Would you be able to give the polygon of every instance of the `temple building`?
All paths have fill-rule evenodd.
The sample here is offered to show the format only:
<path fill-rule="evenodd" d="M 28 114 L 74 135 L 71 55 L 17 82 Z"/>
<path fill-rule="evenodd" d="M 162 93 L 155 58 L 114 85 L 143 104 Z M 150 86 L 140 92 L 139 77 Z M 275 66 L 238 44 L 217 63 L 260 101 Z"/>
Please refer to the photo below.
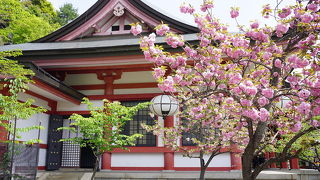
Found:
<path fill-rule="evenodd" d="M 130 34 L 131 23 L 141 22 L 143 29 L 143 33 L 150 33 L 154 31 L 154 27 L 162 22 L 169 25 L 173 32 L 183 34 L 186 41 L 196 41 L 198 29 L 192 26 L 176 20 L 158 11 L 139 0 L 98 0 L 93 6 L 75 20 L 52 33 L 42 38 L 29 43 L 1 46 L 0 51 L 4 51 L 16 49 L 22 49 L 23 55 L 16 58 L 22 63 L 36 73 L 33 79 L 35 83 L 29 85 L 29 89 L 19 96 L 21 101 L 31 98 L 35 100 L 34 105 L 44 107 L 48 112 L 34 115 L 30 120 L 18 122 L 18 126 L 22 127 L 41 124 L 46 129 L 39 131 L 32 131 L 22 134 L 21 142 L 39 137 L 41 141 L 39 154 L 38 169 L 45 170 L 57 170 L 61 168 L 88 168 L 93 166 L 94 158 L 89 148 L 81 148 L 77 145 L 69 142 L 59 142 L 61 138 L 79 136 L 79 134 L 65 131 L 57 131 L 56 129 L 70 124 L 69 116 L 74 113 L 85 115 L 90 114 L 86 106 L 80 103 L 83 97 L 88 97 L 97 107 L 102 105 L 102 99 L 116 100 L 121 102 L 125 105 L 131 105 L 150 100 L 155 96 L 163 94 L 152 76 L 153 65 L 145 59 L 139 47 L 139 38 Z M 128 147 L 129 151 L 118 149 L 104 154 L 101 161 L 101 170 L 117 170 L 154 171 L 168 170 L 183 171 L 192 171 L 200 169 L 199 159 L 191 159 L 169 149 L 165 147 L 161 137 L 146 132 L 139 124 L 143 123 L 152 124 L 154 120 L 149 115 L 148 110 L 141 110 L 130 123 L 126 125 L 124 134 L 142 133 L 145 137 L 138 139 L 135 147 Z M 225 171 L 241 169 L 241 160 L 231 149 L 231 152 L 227 151 L 215 157 L 209 167 L 207 171 Z M 173 126 L 179 119 L 175 117 L 168 117 L 164 120 L 159 116 L 157 121 L 163 121 L 165 126 Z M 165 38 L 158 38 L 157 43 L 165 45 Z M 187 146 L 186 141 L 181 140 L 181 146 Z"/>

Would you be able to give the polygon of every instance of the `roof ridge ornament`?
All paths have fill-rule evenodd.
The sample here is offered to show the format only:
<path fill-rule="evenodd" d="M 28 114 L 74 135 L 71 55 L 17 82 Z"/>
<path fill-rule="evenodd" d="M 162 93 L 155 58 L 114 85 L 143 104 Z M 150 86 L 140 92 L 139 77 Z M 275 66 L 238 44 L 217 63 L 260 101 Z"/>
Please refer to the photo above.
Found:
<path fill-rule="evenodd" d="M 114 8 L 113 14 L 116 16 L 120 17 L 121 16 L 124 14 L 124 9 L 125 9 L 123 5 L 121 3 L 117 3 L 117 4 Z"/>

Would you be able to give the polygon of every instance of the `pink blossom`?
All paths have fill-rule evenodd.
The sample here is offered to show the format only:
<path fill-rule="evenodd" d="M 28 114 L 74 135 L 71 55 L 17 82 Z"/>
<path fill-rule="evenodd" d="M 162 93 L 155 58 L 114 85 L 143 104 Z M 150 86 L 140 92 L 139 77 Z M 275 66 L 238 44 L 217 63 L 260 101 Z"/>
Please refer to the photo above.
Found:
<path fill-rule="evenodd" d="M 167 44 L 174 48 L 177 48 L 178 46 L 182 46 L 184 45 L 184 41 L 182 36 L 180 35 L 170 34 L 172 35 L 167 36 L 165 40 L 166 40 Z"/>
<path fill-rule="evenodd" d="M 269 104 L 269 100 L 265 97 L 260 97 L 258 100 L 258 104 L 262 107 L 268 104 Z"/>
<path fill-rule="evenodd" d="M 135 36 L 136 36 L 142 32 L 142 26 L 138 24 L 134 25 L 131 25 L 131 29 L 130 32 Z"/>
<path fill-rule="evenodd" d="M 202 3 L 200 10 L 201 8 L 201 11 L 205 12 L 206 10 L 214 7 L 213 2 L 212 0 L 205 0 L 204 3 L 203 5 Z"/>
<path fill-rule="evenodd" d="M 159 78 L 164 76 L 165 74 L 165 70 L 159 67 L 155 68 L 154 67 L 154 71 L 153 74 L 154 78 L 159 79 Z"/>
<path fill-rule="evenodd" d="M 252 108 L 251 110 L 246 110 L 243 112 L 243 116 L 249 117 L 251 119 L 255 121 L 258 119 L 259 119 L 259 111 L 255 110 L 257 109 Z"/>
<path fill-rule="evenodd" d="M 319 127 L 320 126 L 320 122 L 316 120 L 311 120 L 311 125 L 315 127 Z"/>
<path fill-rule="evenodd" d="M 268 111 L 264 108 L 261 108 L 260 111 L 260 115 L 259 113 L 260 117 L 260 120 L 263 122 L 267 121 L 269 119 L 270 115 Z"/>
<path fill-rule="evenodd" d="M 156 28 L 155 27 L 157 35 L 162 36 L 166 34 L 170 29 L 168 26 L 169 25 L 163 24 L 158 25 Z"/>
<path fill-rule="evenodd" d="M 250 96 L 255 96 L 256 95 L 258 90 L 257 89 L 257 88 L 253 86 L 251 87 L 247 87 L 246 90 L 246 94 Z"/>
<path fill-rule="evenodd" d="M 301 122 L 298 122 L 294 124 L 292 128 L 291 126 L 291 130 L 294 132 L 298 132 L 302 127 L 302 126 Z"/>
<path fill-rule="evenodd" d="M 310 91 L 309 91 L 305 89 L 304 89 L 300 91 L 299 91 L 298 95 L 300 98 L 307 99 L 310 95 L 311 94 Z"/>
<path fill-rule="evenodd" d="M 229 83 L 232 84 L 236 84 L 240 83 L 240 82 L 242 79 L 242 77 L 240 73 L 234 73 L 236 74 L 232 74 L 229 80 Z"/>
<path fill-rule="evenodd" d="M 173 77 L 174 82 L 176 83 L 180 83 L 182 81 L 183 77 L 177 74 Z"/>
<path fill-rule="evenodd" d="M 235 132 L 231 131 L 229 132 L 222 132 L 223 139 L 226 141 L 230 141 L 235 134 Z"/>
<path fill-rule="evenodd" d="M 250 25 L 252 29 L 257 29 L 259 26 L 259 22 L 256 21 L 254 22 Z"/>
<path fill-rule="evenodd" d="M 283 35 L 284 34 L 288 31 L 289 27 L 287 25 L 283 24 L 278 24 L 276 27 L 276 31 L 277 37 L 282 37 Z"/>
<path fill-rule="evenodd" d="M 261 93 L 261 94 L 267 98 L 272 98 L 274 93 L 274 90 L 270 88 L 265 88 L 267 89 L 263 89 Z"/>
<path fill-rule="evenodd" d="M 231 16 L 231 18 L 235 18 L 239 16 L 239 12 L 238 8 L 233 8 L 235 7 L 231 8 L 230 14 Z"/>
<path fill-rule="evenodd" d="M 268 60 L 272 57 L 272 53 L 268 52 L 265 52 L 262 56 L 262 57 L 264 60 Z"/>
<path fill-rule="evenodd" d="M 250 100 L 244 99 L 240 99 L 240 102 L 242 106 L 252 106 L 252 101 Z"/>
<path fill-rule="evenodd" d="M 158 85 L 161 90 L 165 92 L 174 92 L 176 91 L 174 87 L 174 81 L 172 77 L 173 76 L 167 76 L 167 78 L 162 82 L 164 83 L 158 84 Z"/>
<path fill-rule="evenodd" d="M 282 64 L 281 60 L 277 59 L 276 59 L 274 63 L 275 67 L 280 68 L 282 68 Z"/>
<path fill-rule="evenodd" d="M 310 3 L 312 4 L 307 5 L 308 10 L 310 10 L 314 12 L 316 12 L 318 9 L 318 5 L 314 3 Z"/>
<path fill-rule="evenodd" d="M 227 98 L 225 102 L 228 104 L 233 104 L 234 100 L 232 97 L 228 97 L 230 98 Z"/>
<path fill-rule="evenodd" d="M 180 12 L 184 13 L 187 14 L 185 13 L 193 14 L 195 10 L 191 5 L 187 6 L 186 4 L 182 4 L 184 5 L 180 6 Z"/>
<path fill-rule="evenodd" d="M 236 87 L 231 90 L 231 91 L 237 95 L 239 95 L 242 91 L 240 87 Z"/>
<path fill-rule="evenodd" d="M 187 45 L 184 49 L 184 50 L 189 57 L 192 57 L 197 55 L 197 51 L 193 49 L 188 46 Z"/>
<path fill-rule="evenodd" d="M 316 116 L 320 115 L 320 105 L 319 105 L 315 107 L 312 112 L 314 116 Z"/>
<path fill-rule="evenodd" d="M 302 102 L 298 107 L 297 105 L 297 111 L 302 114 L 305 115 L 309 114 L 311 106 L 310 104 L 306 102 Z"/>
<path fill-rule="evenodd" d="M 305 23 L 309 23 L 313 20 L 313 16 L 311 14 L 307 13 L 304 14 L 300 17 L 302 22 Z"/>
<path fill-rule="evenodd" d="M 279 12 L 278 16 L 281 18 L 285 18 L 291 14 L 291 8 L 289 7 L 285 7 L 287 8 L 281 8 L 283 9 Z"/>

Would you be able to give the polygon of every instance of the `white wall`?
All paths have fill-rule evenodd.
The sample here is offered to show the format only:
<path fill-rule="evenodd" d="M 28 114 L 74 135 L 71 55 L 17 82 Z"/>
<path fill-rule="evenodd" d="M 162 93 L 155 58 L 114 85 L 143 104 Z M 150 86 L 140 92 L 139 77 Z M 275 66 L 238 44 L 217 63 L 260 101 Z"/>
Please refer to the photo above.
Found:
<path fill-rule="evenodd" d="M 164 165 L 164 158 L 163 153 L 112 153 L 111 158 L 111 167 L 163 167 Z"/>
<path fill-rule="evenodd" d="M 37 139 L 39 135 L 42 145 L 43 144 L 47 144 L 47 133 L 49 118 L 50 115 L 43 113 L 39 113 L 41 114 L 36 114 L 31 117 L 30 119 L 26 120 L 18 120 L 17 123 L 17 128 L 21 128 L 28 127 L 36 125 L 40 125 L 44 127 L 44 129 L 40 130 L 40 134 L 39 134 L 39 130 L 32 130 L 28 132 L 24 132 L 19 134 L 22 136 L 20 139 L 16 139 L 22 141 L 27 141 L 33 139 Z"/>
<path fill-rule="evenodd" d="M 82 104 L 78 105 L 72 103 L 66 102 L 58 102 L 58 105 L 57 110 L 60 111 L 87 111 L 88 109 L 86 104 Z M 103 101 L 101 100 L 91 100 L 93 101 L 89 101 L 93 103 L 93 105 L 98 107 L 103 106 Z"/>
<path fill-rule="evenodd" d="M 45 166 L 46 164 L 46 155 L 47 149 L 40 149 L 39 152 L 38 166 Z"/>
<path fill-rule="evenodd" d="M 97 74 L 95 73 L 91 73 L 89 74 L 68 74 L 65 79 L 64 83 L 66 83 L 68 85 L 78 85 L 95 84 L 104 84 L 104 81 L 97 78 Z"/>
<path fill-rule="evenodd" d="M 40 106 L 48 110 L 51 110 L 51 107 L 48 106 L 48 102 L 44 100 L 38 98 L 30 95 L 28 94 L 23 93 L 19 93 L 18 96 L 18 100 L 24 101 L 24 102 L 28 100 L 29 99 L 33 99 L 34 101 L 33 105 Z"/>
<path fill-rule="evenodd" d="M 114 94 L 137 94 L 152 93 L 161 93 L 162 91 L 158 88 L 138 88 L 136 89 L 116 89 L 114 90 Z"/>
<path fill-rule="evenodd" d="M 123 72 L 121 78 L 122 79 L 116 80 L 115 79 L 114 84 L 129 83 L 137 83 L 152 82 L 156 82 L 152 75 L 152 71 L 140 71 L 138 72 Z"/>
<path fill-rule="evenodd" d="M 33 130 L 26 132 L 20 133 L 21 137 L 22 138 L 18 138 L 15 140 L 24 141 L 28 141 L 34 139 L 38 139 L 39 136 L 40 142 L 42 144 L 47 144 L 48 132 L 47 133 L 49 120 L 50 115 L 44 113 L 40 113 L 32 116 L 30 119 L 26 120 L 17 120 L 17 128 L 21 128 L 28 127 L 36 125 L 40 125 L 43 126 L 44 129 L 40 130 Z M 39 152 L 39 156 L 38 154 L 39 159 L 38 166 L 45 166 L 46 156 L 47 149 L 41 149 L 40 147 Z"/>
<path fill-rule="evenodd" d="M 174 157 L 174 161 L 175 167 L 200 167 L 200 163 L 199 158 L 195 158 L 183 157 L 182 153 L 175 153 Z M 210 163 L 209 167 L 231 167 L 231 164 L 230 153 L 223 153 L 213 158 L 212 162 Z M 209 157 L 209 155 L 206 155 L 205 157 L 206 161 Z"/>

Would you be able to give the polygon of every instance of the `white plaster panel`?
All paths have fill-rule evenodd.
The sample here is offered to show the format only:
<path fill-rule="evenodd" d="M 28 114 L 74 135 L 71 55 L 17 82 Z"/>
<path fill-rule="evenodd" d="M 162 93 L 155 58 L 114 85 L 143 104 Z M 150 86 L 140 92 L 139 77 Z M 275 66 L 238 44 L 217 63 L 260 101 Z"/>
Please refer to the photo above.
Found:
<path fill-rule="evenodd" d="M 140 71 L 138 72 L 126 72 L 122 73 L 121 79 L 117 80 L 114 81 L 114 84 L 129 83 L 135 83 L 152 82 L 156 82 L 152 75 L 152 71 Z"/>
<path fill-rule="evenodd" d="M 58 105 L 57 110 L 60 111 L 87 111 L 88 109 L 86 104 L 82 104 L 78 105 L 68 102 L 58 102 Z M 103 101 L 101 100 L 92 100 L 94 101 L 89 101 L 93 103 L 93 106 L 97 106 L 98 107 L 103 106 Z"/>
<path fill-rule="evenodd" d="M 195 158 L 183 157 L 182 153 L 175 153 L 174 157 L 174 161 L 175 167 L 200 167 L 200 163 L 199 158 Z M 231 164 L 230 153 L 224 153 L 219 155 L 218 155 L 213 158 L 211 163 L 210 163 L 209 167 L 231 167 Z M 209 157 L 209 155 L 205 155 L 205 159 L 206 161 Z"/>
<path fill-rule="evenodd" d="M 39 153 L 38 166 L 45 166 L 46 164 L 46 155 L 47 149 L 39 149 Z"/>
<path fill-rule="evenodd" d="M 164 165 L 164 158 L 163 153 L 112 153 L 111 160 L 111 166 L 114 167 L 163 167 Z"/>
<path fill-rule="evenodd" d="M 85 95 L 104 95 L 104 90 L 102 89 L 100 90 L 84 90 L 78 91 L 84 94 Z"/>
<path fill-rule="evenodd" d="M 104 81 L 97 78 L 97 74 L 95 73 L 90 73 L 88 74 L 67 74 L 66 78 L 65 79 L 64 83 L 68 85 L 81 85 L 98 84 L 104 84 Z"/>
<path fill-rule="evenodd" d="M 138 94 L 153 93 L 162 93 L 162 91 L 158 88 L 139 88 L 137 89 L 116 89 L 114 90 L 114 94 Z"/>
<path fill-rule="evenodd" d="M 33 139 L 38 139 L 38 136 L 40 139 L 42 144 L 46 144 L 47 142 L 47 132 L 49 119 L 49 115 L 48 114 L 40 113 L 41 114 L 36 114 L 31 117 L 31 118 L 27 120 L 23 120 L 19 119 L 17 122 L 17 128 L 21 128 L 28 127 L 36 125 L 40 125 L 44 127 L 45 128 L 39 131 L 38 129 L 37 129 L 26 132 L 20 133 L 21 137 L 21 138 L 17 140 L 23 141 L 27 141 Z"/>
<path fill-rule="evenodd" d="M 18 95 L 18 99 L 25 102 L 26 101 L 29 99 L 33 99 L 34 100 L 33 105 L 40 106 L 48 110 L 52 110 L 51 109 L 48 105 L 48 102 L 44 100 L 38 98 L 25 93 L 19 93 Z"/>

